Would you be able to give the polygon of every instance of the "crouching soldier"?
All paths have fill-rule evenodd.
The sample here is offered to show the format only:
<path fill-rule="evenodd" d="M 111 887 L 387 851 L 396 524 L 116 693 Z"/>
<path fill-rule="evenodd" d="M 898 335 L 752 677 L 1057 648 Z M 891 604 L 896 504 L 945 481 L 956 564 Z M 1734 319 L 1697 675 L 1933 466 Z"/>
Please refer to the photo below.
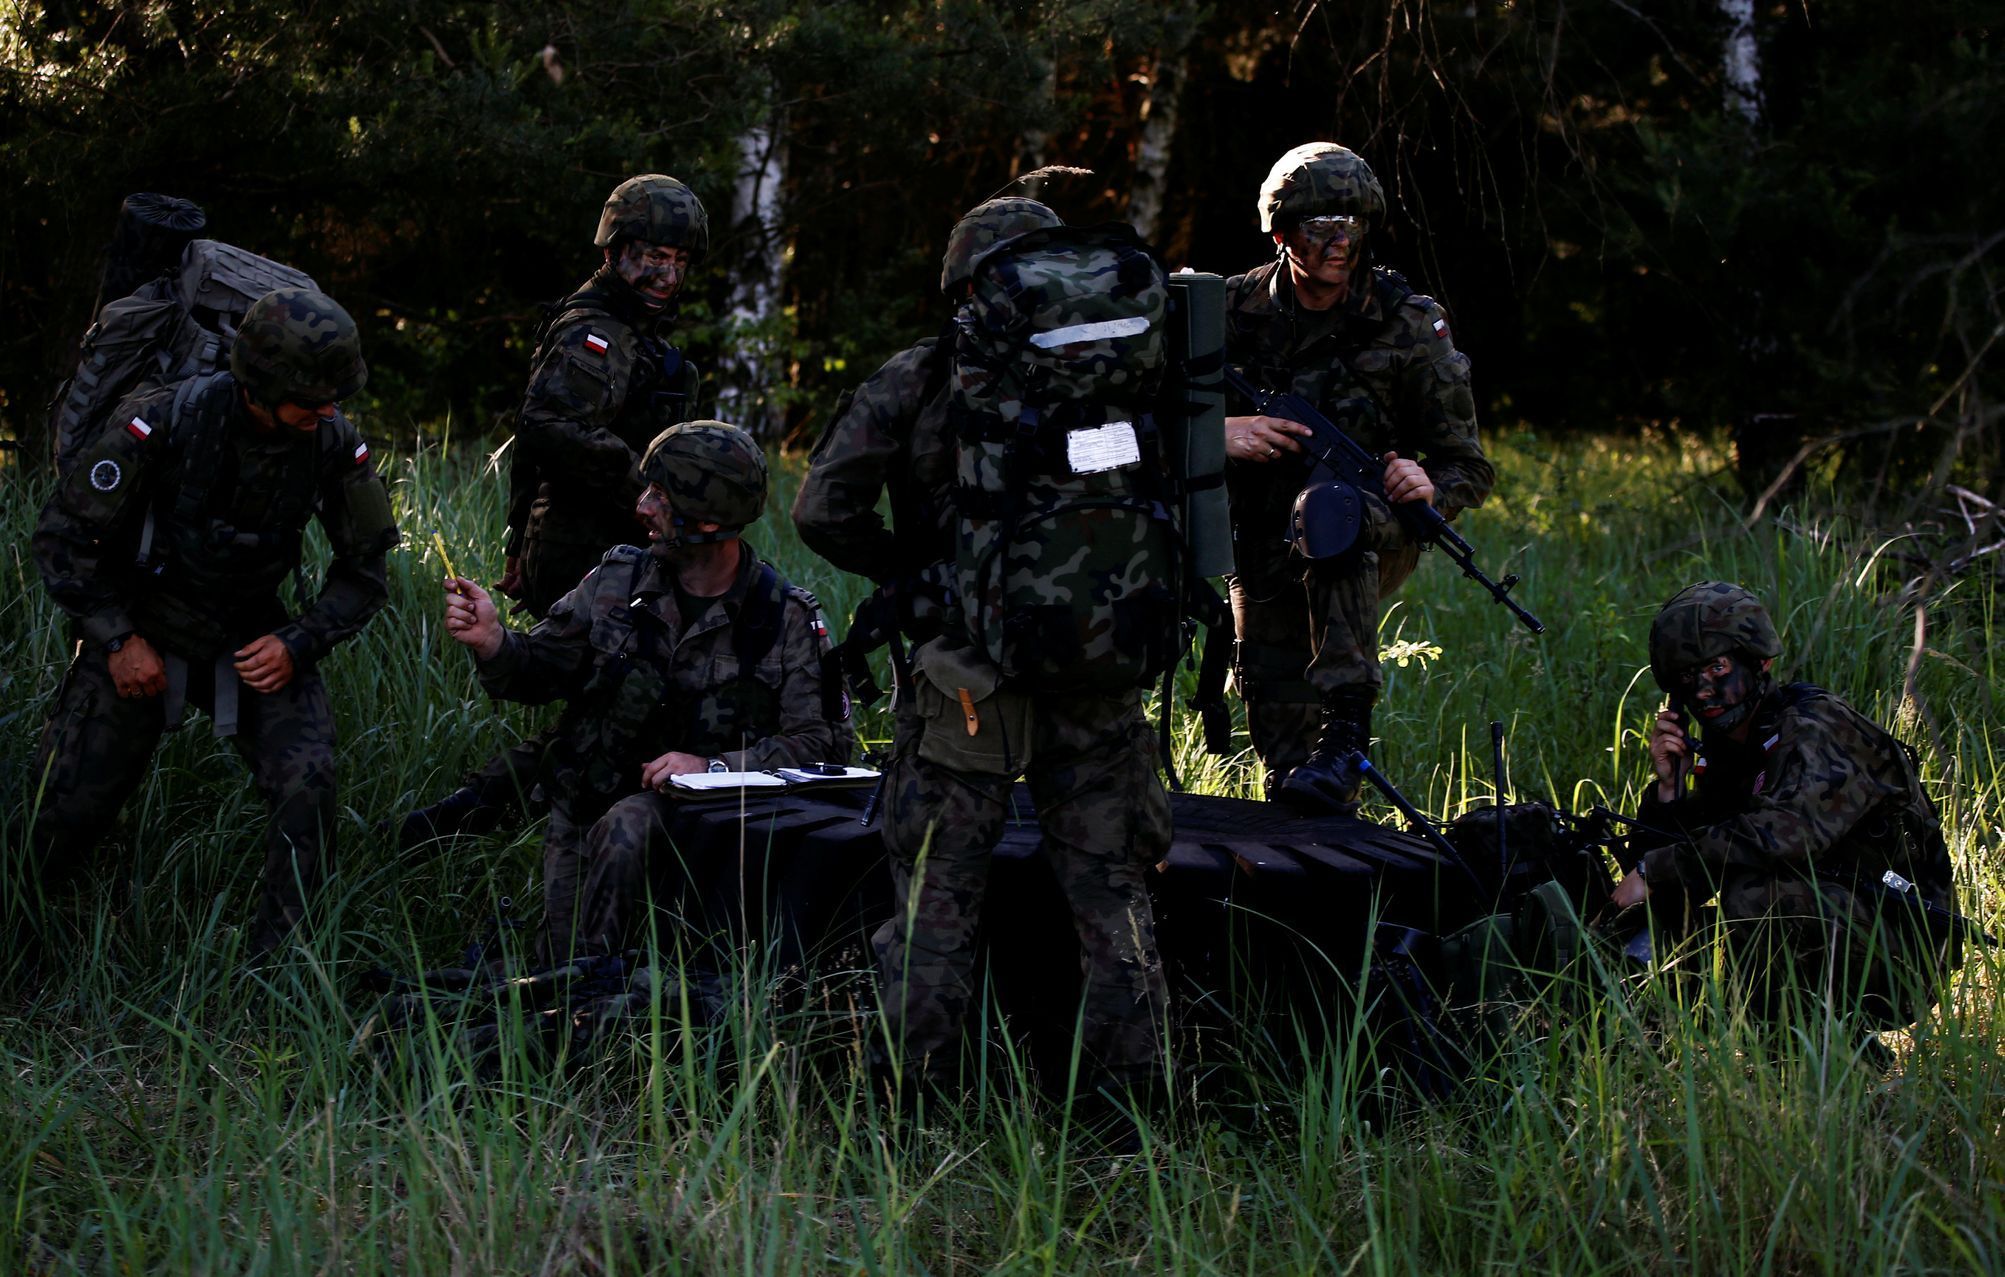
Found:
<path fill-rule="evenodd" d="M 1672 700 L 1653 725 L 1651 751 L 1657 782 L 1644 799 L 1638 819 L 1663 837 L 1616 888 L 1616 905 L 1650 904 L 1659 918 L 1673 920 L 1716 896 L 1734 977 L 1758 1017 L 1778 1019 L 1792 994 L 1830 996 L 1839 1012 L 1871 1030 L 1909 1024 L 1931 1006 L 1940 971 L 1957 956 L 1951 863 L 1935 808 L 1920 783 L 1909 747 L 1835 696 L 1807 683 L 1776 684 L 1771 672 L 1782 643 L 1762 603 L 1740 585 L 1704 581 L 1680 592 L 1662 607 L 1651 628 L 1652 675 Z M 1683 721 L 1688 708 L 1702 731 L 1695 740 Z"/>
<path fill-rule="evenodd" d="M 363 627 L 387 600 L 385 555 L 399 540 L 386 490 L 370 464 L 368 446 L 335 404 L 362 388 L 366 374 L 353 319 L 330 298 L 308 289 L 280 289 L 252 304 L 237 332 L 227 370 L 138 394 L 122 403 L 43 509 L 32 543 L 37 566 L 53 599 L 77 621 L 82 638 L 40 742 L 28 788 L 32 809 L 32 872 L 40 878 L 81 864 L 143 776 L 162 732 L 178 725 L 190 703 L 209 712 L 217 735 L 231 739 L 273 814 L 250 948 L 255 955 L 275 948 L 293 927 L 332 863 L 335 804 L 333 717 L 316 662 Z M 334 554 L 314 604 L 290 618 L 277 590 L 300 566 L 303 529 L 317 516 Z"/>
<path fill-rule="evenodd" d="M 675 806 L 664 794 L 679 773 L 752 770 L 847 759 L 850 734 L 840 687 L 822 681 L 828 638 L 814 596 L 788 583 L 739 536 L 762 513 L 769 485 L 765 457 L 747 433 L 721 422 L 701 421 L 672 426 L 653 439 L 640 466 L 645 487 L 635 507 L 650 547 L 616 546 L 527 633 L 504 628 L 488 593 L 464 578 L 447 582 L 446 630 L 476 656 L 481 680 L 493 697 L 530 703 L 567 702 L 537 782 L 552 807 L 544 860 L 547 958 L 554 961 L 624 949 L 636 912 L 649 897 L 651 868 L 671 878 L 667 837 Z M 688 884 L 658 880 L 657 897 L 670 896 Z"/>

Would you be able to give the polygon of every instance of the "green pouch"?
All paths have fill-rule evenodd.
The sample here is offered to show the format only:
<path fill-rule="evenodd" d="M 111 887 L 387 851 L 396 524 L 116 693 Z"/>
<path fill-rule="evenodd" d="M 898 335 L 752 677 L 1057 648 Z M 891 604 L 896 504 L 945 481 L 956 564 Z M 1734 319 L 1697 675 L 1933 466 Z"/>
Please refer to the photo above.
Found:
<path fill-rule="evenodd" d="M 1002 689 L 1002 671 L 968 647 L 951 646 L 942 638 L 918 647 L 913 656 L 915 707 L 923 723 L 917 752 L 922 758 L 947 769 L 987 776 L 1013 776 L 1023 771 L 1030 761 L 1033 714 L 1029 697 Z"/>

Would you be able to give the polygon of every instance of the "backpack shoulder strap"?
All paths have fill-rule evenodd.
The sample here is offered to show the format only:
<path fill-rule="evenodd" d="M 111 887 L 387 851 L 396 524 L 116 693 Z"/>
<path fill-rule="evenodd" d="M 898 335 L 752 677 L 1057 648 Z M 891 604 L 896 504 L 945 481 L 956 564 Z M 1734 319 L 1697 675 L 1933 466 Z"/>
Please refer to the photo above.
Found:
<path fill-rule="evenodd" d="M 167 426 L 169 447 L 182 454 L 181 480 L 172 507 L 177 523 L 192 524 L 206 511 L 227 447 L 227 425 L 235 379 L 221 372 L 187 379 L 176 388 Z"/>
<path fill-rule="evenodd" d="M 732 637 L 741 677 L 749 677 L 777 643 L 784 621 L 785 586 L 777 571 L 771 564 L 762 561 L 734 620 Z"/>

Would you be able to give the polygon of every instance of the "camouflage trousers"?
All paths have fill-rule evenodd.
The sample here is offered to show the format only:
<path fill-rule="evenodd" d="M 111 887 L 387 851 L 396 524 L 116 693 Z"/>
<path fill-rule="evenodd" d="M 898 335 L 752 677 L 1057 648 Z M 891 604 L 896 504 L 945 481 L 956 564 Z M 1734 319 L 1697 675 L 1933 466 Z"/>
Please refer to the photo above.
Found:
<path fill-rule="evenodd" d="M 1317 734 L 1320 705 L 1326 693 L 1359 686 L 1376 694 L 1383 681 L 1377 658 L 1380 601 L 1397 591 L 1417 567 L 1419 546 L 1404 541 L 1389 550 L 1364 553 L 1355 563 L 1306 565 L 1286 552 L 1247 564 L 1229 582 L 1236 637 L 1234 684 L 1246 706 L 1250 739 L 1267 772 L 1268 787 L 1306 759 Z"/>
<path fill-rule="evenodd" d="M 72 662 L 41 735 L 26 794 L 35 817 L 30 844 L 34 874 L 46 886 L 79 868 L 109 829 L 126 799 L 142 780 L 167 724 L 164 698 L 119 698 L 103 652 L 85 649 Z M 238 687 L 237 732 L 230 738 L 272 814 L 266 837 L 265 866 L 251 936 L 253 953 L 274 950 L 294 927 L 331 868 L 334 853 L 335 789 L 334 724 L 327 693 L 317 673 L 307 668 L 276 693 L 260 694 Z M 196 668 L 188 673 L 187 704 L 213 712 L 215 690 L 208 669 Z"/>
<path fill-rule="evenodd" d="M 553 801 L 544 849 L 545 955 L 550 962 L 618 953 L 627 948 L 637 915 L 652 899 L 657 906 L 674 907 L 694 878 L 693 866 L 681 863 L 668 836 L 676 805 L 660 794 L 643 791 L 620 799 L 595 819 L 583 820 L 573 802 Z"/>
<path fill-rule="evenodd" d="M 1165 1025 L 1167 994 L 1144 874 L 1168 852 L 1171 814 L 1138 695 L 1024 697 L 998 691 L 981 702 L 977 711 L 994 725 L 1013 717 L 1048 861 L 1072 909 L 1084 983 L 1081 1047 L 1091 1082 L 1141 1086 L 1152 1077 Z M 963 710 L 922 677 L 899 709 L 896 744 L 885 787 L 886 841 L 893 879 L 895 915 L 874 936 L 886 1033 L 873 1047 L 873 1061 L 883 1070 L 899 1060 L 908 1079 L 952 1073 L 950 1058 L 976 993 L 972 974 L 991 853 L 1003 834 L 1016 772 L 982 764 L 964 749 Z M 946 739 L 929 748 L 928 732 Z"/>
<path fill-rule="evenodd" d="M 1910 1025 L 1932 1005 L 1945 953 L 1895 910 L 1882 910 L 1879 900 L 1835 882 L 1813 883 L 1804 879 L 1736 875 L 1720 891 L 1717 925 L 1723 932 L 1731 983 L 1757 1021 L 1787 1026 L 1801 1013 L 1821 1014 L 1826 998 L 1837 1015 L 1876 1030 Z"/>

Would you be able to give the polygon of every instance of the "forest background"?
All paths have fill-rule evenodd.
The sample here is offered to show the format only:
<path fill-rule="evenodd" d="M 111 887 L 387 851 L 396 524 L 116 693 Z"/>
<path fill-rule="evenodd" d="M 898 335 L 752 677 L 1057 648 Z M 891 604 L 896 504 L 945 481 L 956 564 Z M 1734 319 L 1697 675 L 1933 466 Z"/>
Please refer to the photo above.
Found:
<path fill-rule="evenodd" d="M 25 550 L 48 480 L 42 412 L 89 320 L 118 201 L 146 189 L 200 201 L 216 235 L 304 267 L 361 318 L 373 378 L 349 410 L 380 448 L 407 536 L 385 613 L 327 663 L 341 731 L 342 868 L 322 943 L 255 977 L 238 967 L 263 811 L 226 746 L 201 728 L 174 735 L 73 903 L 82 946 L 35 997 L 0 1007 L 0 1272 L 1412 1272 L 1995 1272 L 2005 1269 L 2005 988 L 1996 951 L 1974 951 L 1937 1012 L 1878 1058 L 1815 1017 L 1766 1036 L 1672 978 L 1579 1003 L 1568 988 L 1535 1003 L 1454 1098 L 1422 1106 L 1389 1099 L 1356 1030 L 1267 1019 L 1183 1062 L 1179 1098 L 1138 1159 L 1104 1157 L 1045 1105 L 1004 1043 L 965 1106 L 913 1131 L 879 1110 L 855 1055 L 869 977 L 837 971 L 827 1003 L 781 1007 L 751 978 L 722 1028 L 694 1027 L 669 995 L 592 1067 L 550 1074 L 517 1047 L 501 1080 L 479 1078 L 442 1027 L 393 1060 L 356 1046 L 373 1007 L 356 978 L 371 963 L 436 964 L 513 897 L 534 911 L 539 829 L 400 860 L 381 821 L 437 794 L 535 716 L 490 704 L 437 626 L 435 532 L 474 575 L 496 575 L 506 472 L 485 464 L 520 393 L 538 309 L 586 276 L 598 207 L 617 180 L 654 169 L 691 181 L 710 207 L 714 240 L 676 329 L 733 418 L 796 450 L 883 357 L 942 323 L 937 254 L 963 209 L 1043 164 L 1091 169 L 1034 188 L 1071 221 L 1132 218 L 1174 264 L 1235 273 L 1268 258 L 1253 199 L 1271 160 L 1296 142 L 1334 137 L 1366 155 L 1394 202 L 1380 255 L 1450 306 L 1501 481 L 1460 526 L 1554 628 L 1533 641 L 1437 562 L 1389 608 L 1380 760 L 1429 812 L 1452 816 L 1491 801 L 1481 723 L 1505 716 L 1518 796 L 1632 805 L 1651 698 L 1642 644 L 1655 603 L 1700 574 L 1741 579 L 1775 603 L 1790 677 L 1814 677 L 1918 745 L 1957 860 L 1963 908 L 2005 931 L 2005 738 L 2001 738 L 1999 248 L 2005 241 L 2000 4 L 1718 0 L 960 3 L 532 3 L 0 2 L 0 443 L 0 652 L 0 794 L 9 798 L 71 649 Z M 753 541 L 842 615 L 865 586 L 813 559 L 786 521 L 798 455 Z M 1176 725 L 1178 763 L 1202 792 L 1252 793 L 1252 759 L 1203 759 L 1188 715 Z"/>
<path fill-rule="evenodd" d="M 1447 304 L 1474 364 L 1485 423 L 1555 430 L 1731 430 L 1747 483 L 1765 487 L 1801 443 L 1831 440 L 1862 476 L 1966 477 L 1997 499 L 1998 247 L 2005 239 L 2002 7 L 1982 0 L 1924 0 L 1899 12 L 1861 1 L 1669 0 L 1665 3 L 1097 0 L 1069 3 L 621 0 L 600 5 L 414 0 L 284 4 L 261 0 L 0 3 L 0 158 L 10 186 L 0 233 L 0 432 L 40 457 L 44 408 L 91 316 L 104 246 L 123 196 L 151 189 L 200 201 L 214 234 L 303 267 L 363 319 L 373 379 L 353 415 L 378 436 L 490 432 L 517 400 L 538 305 L 561 297 L 592 268 L 595 213 L 611 186 L 634 171 L 667 171 L 696 186 L 712 215 L 713 253 L 690 287 L 678 337 L 713 376 L 722 411 L 779 443 L 811 438 L 841 391 L 941 320 L 937 256 L 954 218 L 1015 176 L 1051 163 L 1092 169 L 1029 186 L 1070 220 L 1130 219 L 1176 264 L 1233 274 L 1267 258 L 1253 197 L 1274 156 L 1306 139 L 1342 140 L 1375 165 L 1394 207 L 1377 252 Z"/>

